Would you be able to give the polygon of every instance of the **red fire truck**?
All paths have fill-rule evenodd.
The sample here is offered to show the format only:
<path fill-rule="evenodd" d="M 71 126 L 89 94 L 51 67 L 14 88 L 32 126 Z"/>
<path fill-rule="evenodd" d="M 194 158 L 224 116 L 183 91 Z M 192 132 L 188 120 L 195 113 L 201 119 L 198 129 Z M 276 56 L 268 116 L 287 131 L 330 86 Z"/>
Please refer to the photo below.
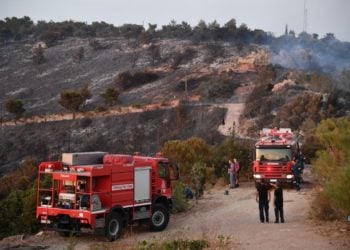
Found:
<path fill-rule="evenodd" d="M 155 157 L 109 154 L 102 152 L 86 152 L 84 153 L 66 153 L 62 155 L 62 160 L 55 162 L 43 162 L 39 165 L 38 176 L 37 209 L 36 216 L 49 229 L 53 229 L 65 235 L 72 233 L 83 232 L 102 233 L 111 241 L 117 239 L 120 235 L 123 227 L 136 221 L 148 221 L 151 230 L 160 231 L 166 228 L 169 220 L 169 213 L 172 203 L 173 180 L 178 179 L 178 168 L 159 154 Z"/>
<path fill-rule="evenodd" d="M 260 133 L 260 139 L 255 145 L 255 159 L 253 163 L 253 176 L 256 183 L 263 182 L 278 182 L 293 183 L 292 165 L 294 164 L 293 157 L 299 150 L 299 145 L 295 137 L 290 128 L 275 128 L 271 129 L 265 128 Z"/>

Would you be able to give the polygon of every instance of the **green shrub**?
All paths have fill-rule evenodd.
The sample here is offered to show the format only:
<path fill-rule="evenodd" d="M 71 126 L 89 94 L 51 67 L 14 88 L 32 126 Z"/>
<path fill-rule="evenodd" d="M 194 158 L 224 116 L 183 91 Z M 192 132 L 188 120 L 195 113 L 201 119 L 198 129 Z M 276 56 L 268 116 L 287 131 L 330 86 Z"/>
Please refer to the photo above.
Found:
<path fill-rule="evenodd" d="M 143 71 L 138 71 L 134 73 L 132 73 L 128 71 L 120 73 L 119 73 L 115 79 L 115 82 L 118 87 L 124 90 L 132 88 L 141 86 L 141 85 L 155 81 L 159 78 L 159 75 L 153 72 Z"/>
<path fill-rule="evenodd" d="M 337 119 L 328 119 L 321 122 L 316 131 L 316 135 L 324 149 L 319 150 L 317 153 L 317 157 L 313 163 L 316 176 L 324 191 L 316 197 L 315 203 L 319 205 L 318 213 L 315 212 L 315 216 L 326 219 L 333 219 L 350 215 L 350 118 L 348 117 Z"/>
<path fill-rule="evenodd" d="M 311 217 L 323 220 L 333 220 L 337 218 L 337 212 L 334 206 L 328 196 L 323 192 L 319 192 L 314 199 L 311 204 L 311 208 L 310 213 Z"/>
<path fill-rule="evenodd" d="M 192 188 L 194 189 L 196 198 L 198 198 L 203 195 L 204 190 L 204 186 L 206 179 L 206 165 L 202 162 L 196 162 L 192 167 L 191 172 L 192 172 L 191 176 L 192 182 Z"/>
<path fill-rule="evenodd" d="M 179 181 L 178 181 L 174 183 L 173 200 L 173 204 L 172 211 L 176 213 L 186 211 L 188 207 L 188 204 L 184 194 L 184 184 Z"/>
<path fill-rule="evenodd" d="M 213 100 L 217 98 L 230 98 L 234 93 L 235 89 L 239 87 L 241 83 L 238 83 L 233 80 L 222 78 L 224 79 L 218 78 L 220 79 L 213 79 L 212 81 L 208 81 L 201 85 L 200 90 L 201 88 L 201 96 L 206 99 Z"/>
<path fill-rule="evenodd" d="M 99 95 L 103 98 L 106 105 L 110 105 L 110 106 L 114 105 L 117 101 L 119 94 L 120 94 L 117 88 L 111 87 L 109 87 L 102 93 Z"/>
<path fill-rule="evenodd" d="M 160 242 L 156 241 L 148 242 L 144 240 L 145 241 L 138 242 L 136 249 L 137 250 L 179 250 L 177 249 L 186 250 L 200 250 L 209 247 L 209 243 L 205 240 L 196 240 L 181 239 L 177 240 L 172 240 Z"/>
<path fill-rule="evenodd" d="M 18 99 L 9 99 L 11 100 L 7 100 L 5 104 L 6 111 L 13 114 L 18 118 L 25 112 L 25 107 L 24 109 L 22 100 Z"/>
<path fill-rule="evenodd" d="M 217 178 L 223 177 L 228 182 L 228 159 L 236 158 L 240 164 L 240 170 L 239 175 L 242 177 L 247 174 L 249 174 L 252 170 L 251 166 L 252 162 L 252 158 L 250 154 L 252 146 L 249 142 L 241 141 L 237 141 L 233 138 L 229 138 L 220 144 L 215 146 L 213 150 L 214 151 L 213 155 L 213 164 L 215 167 L 215 174 Z"/>

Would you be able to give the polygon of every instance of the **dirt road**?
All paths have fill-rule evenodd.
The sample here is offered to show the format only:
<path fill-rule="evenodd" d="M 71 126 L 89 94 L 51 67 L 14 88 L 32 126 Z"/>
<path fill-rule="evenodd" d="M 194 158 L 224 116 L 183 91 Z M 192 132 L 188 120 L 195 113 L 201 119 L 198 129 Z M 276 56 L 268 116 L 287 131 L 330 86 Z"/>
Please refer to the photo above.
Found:
<path fill-rule="evenodd" d="M 17 239 L 17 246 L 25 246 L 30 247 L 20 249 L 31 249 L 30 246 L 45 246 L 51 250 L 66 249 L 71 246 L 75 246 L 75 249 L 129 249 L 139 242 L 144 240 L 148 242 L 176 239 L 204 239 L 210 242 L 210 249 L 241 249 L 245 250 L 254 249 L 316 249 L 320 250 L 333 249 L 350 249 L 350 243 L 346 236 L 350 234 L 349 228 L 343 225 L 337 226 L 333 224 L 316 223 L 308 219 L 309 208 L 314 192 L 311 184 L 304 184 L 300 192 L 290 189 L 284 189 L 284 207 L 286 223 L 282 224 L 274 224 L 273 206 L 270 202 L 270 224 L 261 224 L 258 217 L 258 208 L 255 198 L 255 189 L 253 183 L 241 183 L 240 187 L 230 191 L 228 195 L 224 195 L 225 187 L 215 187 L 206 192 L 203 198 L 193 203 L 193 207 L 188 212 L 172 215 L 168 227 L 162 232 L 149 232 L 147 226 L 140 226 L 128 227 L 121 238 L 115 242 L 106 242 L 103 237 L 86 235 L 69 238 L 63 238 L 52 232 L 46 233 L 40 236 L 32 236 L 21 240 Z M 0 242 L 0 248 L 14 246 L 16 240 L 8 239 Z M 310 173 L 307 167 L 304 176 L 305 181 L 309 181 Z M 227 242 L 220 246 L 218 238 L 220 235 Z"/>
<path fill-rule="evenodd" d="M 228 136 L 232 135 L 233 131 L 237 134 L 239 133 L 239 118 L 244 108 L 245 103 L 234 103 L 230 104 L 225 104 L 219 105 L 217 106 L 227 108 L 227 113 L 224 120 L 225 123 L 220 125 L 218 129 L 218 131 L 222 134 L 226 136 Z"/>

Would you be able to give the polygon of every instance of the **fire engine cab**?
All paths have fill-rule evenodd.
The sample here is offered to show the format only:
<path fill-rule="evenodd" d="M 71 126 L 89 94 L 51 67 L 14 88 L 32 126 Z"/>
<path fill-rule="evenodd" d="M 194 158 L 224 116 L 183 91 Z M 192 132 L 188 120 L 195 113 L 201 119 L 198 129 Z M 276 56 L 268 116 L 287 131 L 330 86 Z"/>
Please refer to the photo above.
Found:
<path fill-rule="evenodd" d="M 255 145 L 255 159 L 253 163 L 253 176 L 256 183 L 263 182 L 280 182 L 293 183 L 292 165 L 294 164 L 293 159 L 294 154 L 299 150 L 299 145 L 295 139 L 295 137 L 290 128 L 272 128 L 274 129 L 264 128 L 260 133 L 260 139 Z"/>
<path fill-rule="evenodd" d="M 103 152 L 86 152 L 82 153 L 63 153 L 62 161 L 50 162 L 43 162 L 39 165 L 38 176 L 37 206 L 36 217 L 49 229 L 53 229 L 65 235 L 78 232 L 89 232 L 102 233 L 111 241 L 117 239 L 120 235 L 123 227 L 136 221 L 148 221 L 151 230 L 158 231 L 165 229 L 169 221 L 169 212 L 172 202 L 173 181 L 177 179 L 179 175 L 177 166 L 172 164 L 159 154 L 155 157 L 110 154 Z"/>

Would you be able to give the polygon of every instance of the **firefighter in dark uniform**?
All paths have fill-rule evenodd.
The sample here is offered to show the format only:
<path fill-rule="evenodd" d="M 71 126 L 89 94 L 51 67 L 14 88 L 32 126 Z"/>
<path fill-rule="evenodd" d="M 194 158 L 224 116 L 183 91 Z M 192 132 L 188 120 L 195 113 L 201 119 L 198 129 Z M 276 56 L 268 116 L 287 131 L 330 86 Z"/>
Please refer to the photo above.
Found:
<path fill-rule="evenodd" d="M 275 186 L 274 184 L 275 189 L 274 194 L 275 218 L 275 223 L 280 223 L 278 222 L 284 223 L 283 203 L 283 190 L 281 184 L 278 182 Z"/>
<path fill-rule="evenodd" d="M 262 182 L 263 183 L 259 183 L 257 187 L 256 198 L 257 203 L 258 201 L 259 207 L 259 214 L 261 223 L 263 223 L 266 221 L 268 224 L 269 222 L 269 209 L 270 193 L 268 185 L 266 183 Z"/>
<path fill-rule="evenodd" d="M 294 179 L 297 191 L 300 191 L 301 175 L 303 172 L 303 165 L 300 161 L 300 160 L 297 159 L 295 163 L 292 168 L 292 172 L 294 176 Z"/>

